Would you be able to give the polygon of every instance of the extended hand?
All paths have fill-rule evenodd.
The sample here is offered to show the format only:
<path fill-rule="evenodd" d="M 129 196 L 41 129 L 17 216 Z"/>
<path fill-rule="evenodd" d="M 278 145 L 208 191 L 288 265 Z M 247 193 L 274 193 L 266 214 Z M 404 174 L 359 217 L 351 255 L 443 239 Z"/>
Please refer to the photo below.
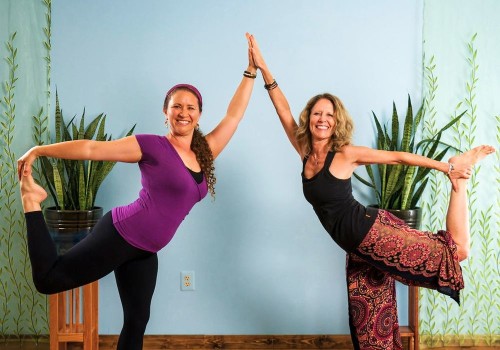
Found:
<path fill-rule="evenodd" d="M 453 164 L 453 169 L 447 174 L 452 184 L 453 191 L 454 189 L 455 191 L 457 187 L 457 183 L 459 179 L 469 179 L 472 173 L 472 166 L 468 164 L 461 164 L 457 163 L 459 164 Z"/>
<path fill-rule="evenodd" d="M 18 179 L 21 180 L 22 176 L 26 176 L 31 175 L 32 169 L 32 165 L 35 160 L 37 157 L 34 153 L 34 148 L 32 148 L 17 160 L 17 165 Z"/>

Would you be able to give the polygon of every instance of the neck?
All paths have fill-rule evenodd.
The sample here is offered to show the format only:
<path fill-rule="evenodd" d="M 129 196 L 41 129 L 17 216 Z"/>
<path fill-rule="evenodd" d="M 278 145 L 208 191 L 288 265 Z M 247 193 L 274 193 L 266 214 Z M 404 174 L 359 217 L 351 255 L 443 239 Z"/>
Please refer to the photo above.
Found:
<path fill-rule="evenodd" d="M 311 146 L 311 154 L 313 154 L 317 156 L 326 154 L 329 150 L 329 144 L 328 140 L 322 141 L 324 140 L 321 141 L 313 142 Z"/>
<path fill-rule="evenodd" d="M 319 140 L 321 141 L 316 141 L 312 143 L 310 153 L 312 161 L 315 166 L 317 166 L 323 163 L 329 150 L 329 140 Z"/>
<path fill-rule="evenodd" d="M 171 133 L 167 133 L 166 137 L 171 143 L 178 147 L 182 149 L 189 150 L 191 146 L 192 136 L 193 135 L 175 135 Z"/>

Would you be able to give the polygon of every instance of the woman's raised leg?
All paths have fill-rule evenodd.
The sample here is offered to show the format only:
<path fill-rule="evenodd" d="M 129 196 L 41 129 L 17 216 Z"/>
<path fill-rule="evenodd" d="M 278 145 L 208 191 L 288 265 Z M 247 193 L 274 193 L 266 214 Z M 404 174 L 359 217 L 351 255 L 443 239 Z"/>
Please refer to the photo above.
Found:
<path fill-rule="evenodd" d="M 45 294 L 51 294 L 75 288 L 99 279 L 112 271 L 117 267 L 128 261 L 145 257 L 152 254 L 134 247 L 124 240 L 113 225 L 112 217 L 110 212 L 104 215 L 93 228 L 92 232 L 63 255 L 59 256 L 52 238 L 47 228 L 40 204 L 46 198 L 46 193 L 29 175 L 21 177 L 21 194 L 26 221 L 27 231 L 27 241 L 32 270 L 34 284 L 38 291 Z"/>
<path fill-rule="evenodd" d="M 446 226 L 457 246 L 457 254 L 460 261 L 467 259 L 470 248 L 470 237 L 468 200 L 467 195 L 467 179 L 458 179 L 455 190 L 451 190 L 449 205 L 446 220 Z M 460 155 L 450 158 L 449 162 L 453 164 L 465 164 L 474 165 L 491 153 L 495 152 L 494 148 L 490 146 L 478 146 Z"/>

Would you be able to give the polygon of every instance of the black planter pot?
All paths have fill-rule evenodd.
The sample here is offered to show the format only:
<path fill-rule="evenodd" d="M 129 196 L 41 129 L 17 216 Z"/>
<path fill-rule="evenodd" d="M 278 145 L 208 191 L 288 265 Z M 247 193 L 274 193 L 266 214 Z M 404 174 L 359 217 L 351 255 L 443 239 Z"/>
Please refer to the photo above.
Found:
<path fill-rule="evenodd" d="M 100 207 L 95 207 L 90 210 L 57 210 L 56 207 L 50 207 L 44 210 L 44 215 L 48 229 L 57 247 L 58 254 L 62 255 L 87 235 L 88 235 L 97 222 L 103 215 L 103 209 Z"/>
<path fill-rule="evenodd" d="M 422 217 L 422 212 L 420 207 L 417 207 L 417 208 L 405 210 L 388 209 L 384 209 L 387 211 L 391 213 L 402 220 L 405 221 L 406 224 L 412 228 L 416 229 L 420 229 L 421 225 Z M 378 208 L 378 206 L 376 205 L 370 205 L 370 207 L 373 207 Z"/>

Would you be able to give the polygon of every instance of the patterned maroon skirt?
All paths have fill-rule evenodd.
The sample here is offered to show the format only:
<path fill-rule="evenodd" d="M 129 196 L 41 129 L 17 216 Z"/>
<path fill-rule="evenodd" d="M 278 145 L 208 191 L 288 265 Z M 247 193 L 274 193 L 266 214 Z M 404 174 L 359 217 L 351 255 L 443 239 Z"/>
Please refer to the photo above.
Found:
<path fill-rule="evenodd" d="M 350 333 L 355 350 L 399 350 L 403 349 L 399 328 L 395 288 L 395 280 L 389 274 L 374 267 L 350 252 L 347 256 L 346 271 L 347 277 Z"/>
<path fill-rule="evenodd" d="M 449 232 L 443 230 L 435 233 L 409 228 L 403 221 L 386 211 L 380 210 L 377 219 L 365 238 L 354 253 L 372 265 L 391 274 L 392 277 L 405 284 L 434 289 L 452 298 L 459 304 L 459 291 L 464 288 L 462 272 L 456 252 L 457 248 Z"/>
<path fill-rule="evenodd" d="M 348 291 L 351 334 L 355 349 L 402 349 L 398 323 L 395 290 L 395 280 L 410 285 L 434 289 L 452 298 L 459 303 L 459 291 L 464 288 L 463 276 L 456 252 L 456 245 L 447 231 L 440 231 L 436 234 L 409 228 L 403 221 L 386 211 L 380 210 L 377 219 L 359 247 L 347 255 L 346 272 Z"/>

